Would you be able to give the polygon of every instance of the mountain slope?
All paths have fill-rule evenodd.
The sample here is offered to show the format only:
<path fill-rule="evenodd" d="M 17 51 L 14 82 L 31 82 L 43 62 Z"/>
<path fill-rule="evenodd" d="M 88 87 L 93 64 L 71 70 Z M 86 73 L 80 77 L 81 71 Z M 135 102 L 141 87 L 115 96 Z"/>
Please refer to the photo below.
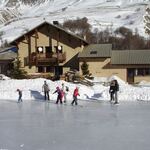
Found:
<path fill-rule="evenodd" d="M 124 26 L 133 29 L 138 28 L 140 34 L 144 35 L 144 29 L 143 16 L 145 13 L 145 8 L 150 2 L 150 0 L 91 0 L 35 0 L 1 0 L 0 5 L 0 31 L 3 31 L 3 38 L 9 40 L 13 39 L 16 35 L 16 33 L 20 34 L 25 32 L 25 30 L 28 30 L 45 19 L 51 22 L 55 20 L 62 22 L 67 19 L 75 19 L 78 17 L 83 18 L 81 17 L 86 17 L 89 19 L 89 23 L 101 30 L 106 28 L 116 29 L 117 27 Z M 13 36 L 8 35 L 8 31 L 13 31 L 13 32 L 9 32 Z M 13 33 L 14 32 L 14 36 Z"/>

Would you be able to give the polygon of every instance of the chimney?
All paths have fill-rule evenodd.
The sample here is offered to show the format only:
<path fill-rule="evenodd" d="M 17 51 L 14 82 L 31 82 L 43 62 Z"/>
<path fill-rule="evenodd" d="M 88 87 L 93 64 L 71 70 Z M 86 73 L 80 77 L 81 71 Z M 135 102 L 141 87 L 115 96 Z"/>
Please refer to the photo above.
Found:
<path fill-rule="evenodd" d="M 53 21 L 53 24 L 58 26 L 59 24 L 59 22 L 57 21 Z"/>

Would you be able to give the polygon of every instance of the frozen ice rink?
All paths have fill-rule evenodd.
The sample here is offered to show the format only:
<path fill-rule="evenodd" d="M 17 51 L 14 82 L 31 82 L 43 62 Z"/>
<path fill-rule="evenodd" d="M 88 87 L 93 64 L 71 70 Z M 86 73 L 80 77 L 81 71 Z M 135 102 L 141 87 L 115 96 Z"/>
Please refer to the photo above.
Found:
<path fill-rule="evenodd" d="M 79 101 L 80 106 L 58 105 L 51 103 L 40 101 L 25 101 L 19 104 L 14 101 L 0 101 L 0 150 L 101 150 L 150 150 L 150 102 L 120 102 L 120 105 L 114 105 L 107 102 L 91 102 Z"/>

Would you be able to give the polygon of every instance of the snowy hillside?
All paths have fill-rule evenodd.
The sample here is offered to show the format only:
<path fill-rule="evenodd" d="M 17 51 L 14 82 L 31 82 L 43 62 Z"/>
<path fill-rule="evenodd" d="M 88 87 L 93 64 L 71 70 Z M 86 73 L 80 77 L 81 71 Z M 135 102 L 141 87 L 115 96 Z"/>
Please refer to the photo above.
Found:
<path fill-rule="evenodd" d="M 89 19 L 89 23 L 98 28 L 103 29 L 107 27 L 113 30 L 121 26 L 125 26 L 132 29 L 138 28 L 139 32 L 144 35 L 144 30 L 143 15 L 145 14 L 145 10 L 146 6 L 150 3 L 150 0 L 0 0 L 0 31 L 3 32 L 3 38 L 9 40 L 10 40 L 18 35 L 15 34 L 23 33 L 33 27 L 39 22 L 43 21 L 43 18 L 50 22 L 57 20 L 61 22 L 68 19 L 75 19 L 78 17 L 83 18 L 81 17 L 86 17 Z M 9 39 L 8 38 L 7 32 L 9 32 Z M 14 35 L 10 33 L 13 30 Z"/>

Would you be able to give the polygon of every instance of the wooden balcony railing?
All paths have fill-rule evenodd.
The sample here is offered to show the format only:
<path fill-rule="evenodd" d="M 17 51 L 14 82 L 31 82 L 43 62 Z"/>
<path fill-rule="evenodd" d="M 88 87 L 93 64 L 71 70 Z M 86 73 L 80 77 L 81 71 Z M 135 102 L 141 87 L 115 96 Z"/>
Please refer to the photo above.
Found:
<path fill-rule="evenodd" d="M 55 64 L 54 65 L 59 63 L 63 63 L 66 59 L 66 53 L 44 53 L 40 54 L 32 53 L 29 60 L 29 58 L 27 58 L 25 58 L 26 62 L 25 64 L 27 65 L 31 64 L 30 65 L 40 66 L 45 65 Z M 27 60 L 27 59 L 28 59 L 28 62 Z"/>

